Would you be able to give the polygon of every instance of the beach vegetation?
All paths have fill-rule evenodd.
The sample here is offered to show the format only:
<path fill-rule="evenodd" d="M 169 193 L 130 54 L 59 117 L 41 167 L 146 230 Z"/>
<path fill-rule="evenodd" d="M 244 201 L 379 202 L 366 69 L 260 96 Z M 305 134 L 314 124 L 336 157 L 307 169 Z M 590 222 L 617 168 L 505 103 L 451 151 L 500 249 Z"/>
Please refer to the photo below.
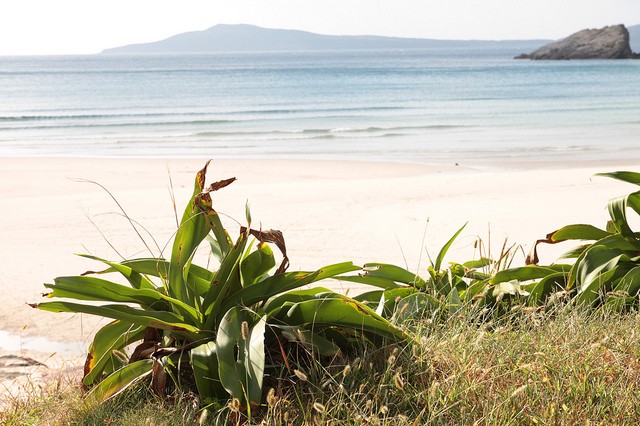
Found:
<path fill-rule="evenodd" d="M 552 273 L 547 266 L 548 274 L 541 274 L 541 279 L 533 284 L 533 288 L 541 298 L 545 296 L 550 286 L 561 285 L 561 291 L 576 305 L 585 305 L 591 307 L 602 307 L 616 311 L 637 310 L 639 304 L 640 286 L 640 234 L 632 229 L 630 212 L 637 218 L 640 214 L 640 191 L 635 191 L 625 195 L 611 199 L 606 206 L 610 217 L 603 229 L 590 225 L 582 224 L 569 225 L 550 233 L 543 239 L 537 241 L 527 259 L 528 268 L 538 268 L 539 260 L 537 250 L 539 244 L 555 244 L 567 241 L 576 241 L 580 243 L 560 257 L 574 262 L 569 269 Z M 602 173 L 595 176 L 607 177 L 640 186 L 640 173 L 620 171 L 621 172 Z"/>
<path fill-rule="evenodd" d="M 536 242 L 523 266 L 513 266 L 516 249 L 505 244 L 496 260 L 480 249 L 480 256 L 469 261 L 444 263 L 449 250 L 466 226 L 460 227 L 438 252 L 423 277 L 400 266 L 384 263 L 367 263 L 361 268 L 347 261 L 308 272 L 286 272 L 289 261 L 280 231 L 253 229 L 250 210 L 234 244 L 212 205 L 211 194 L 233 182 L 233 178 L 204 187 L 207 166 L 197 174 L 194 191 L 176 234 L 170 259 L 142 258 L 113 262 L 88 256 L 107 265 L 105 269 L 76 276 L 56 278 L 45 297 L 63 299 L 32 305 L 46 311 L 91 313 L 115 320 L 96 333 L 84 371 L 83 386 L 88 390 L 82 406 L 73 412 L 82 421 L 97 411 L 111 419 L 113 406 L 145 414 L 145 422 L 158 423 L 148 406 L 172 400 L 184 417 L 161 424 L 206 424 L 258 422 L 265 424 L 482 424 L 537 424 L 636 423 L 640 418 L 640 376 L 637 335 L 640 286 L 640 235 L 632 230 L 630 212 L 640 215 L 640 190 L 608 201 L 609 221 L 603 229 L 584 224 L 567 225 Z M 307 287 L 328 278 L 367 285 L 370 289 L 351 298 L 322 287 Z M 552 264 L 540 265 L 538 251 L 542 244 L 579 242 Z M 204 244 L 218 266 L 214 269 L 195 265 L 196 251 Z M 614 172 L 601 175 L 640 186 L 640 173 Z M 269 243 L 281 251 L 279 265 Z M 125 284 L 100 278 L 116 275 Z"/>
<path fill-rule="evenodd" d="M 162 399 L 152 392 L 148 382 L 141 381 L 101 404 L 82 398 L 78 387 L 53 385 L 49 392 L 35 392 L 27 399 L 16 399 L 0 413 L 0 424 L 15 425 L 35 424 L 52 425 L 209 425 L 224 424 L 309 425 L 327 424 L 342 425 L 452 425 L 465 424 L 536 425 L 637 424 L 640 420 L 640 340 L 638 336 L 640 317 L 637 313 L 620 314 L 599 309 L 564 309 L 558 304 L 553 315 L 532 312 L 527 315 L 513 315 L 510 321 L 489 322 L 479 327 L 468 315 L 456 315 L 439 322 L 424 320 L 415 324 L 415 332 L 422 336 L 418 342 L 379 346 L 365 343 L 352 353 L 326 359 L 316 358 L 297 368 L 300 375 L 290 374 L 282 364 L 265 382 L 263 399 L 250 423 L 234 404 L 217 403 L 204 410 L 193 393 L 174 393 L 170 399 Z"/>
<path fill-rule="evenodd" d="M 638 309 L 640 298 L 640 234 L 632 229 L 630 212 L 640 216 L 640 191 L 611 199 L 607 206 L 610 218 L 603 229 L 587 224 L 571 224 L 550 233 L 535 243 L 526 258 L 524 266 L 512 266 L 514 247 L 504 247 L 497 260 L 485 256 L 462 263 L 450 262 L 448 267 L 443 267 L 443 260 L 452 244 L 465 227 L 460 228 L 442 248 L 427 270 L 426 279 L 398 266 L 375 263 L 365 264 L 360 276 L 343 276 L 338 279 L 377 286 L 379 289 L 364 293 L 356 297 L 398 325 L 405 324 L 408 319 L 425 318 L 436 319 L 469 311 L 476 312 L 476 320 L 483 321 L 504 317 L 516 310 L 552 310 L 559 301 L 568 309 L 581 307 L 606 309 L 621 312 Z M 539 265 L 538 249 L 541 244 L 554 244 L 572 241 L 579 243 L 552 263 L 547 265 Z M 640 172 L 612 172 L 597 175 L 616 179 L 640 186 Z"/>
<path fill-rule="evenodd" d="M 176 391 L 196 394 L 204 406 L 229 399 L 235 408 L 251 417 L 251 410 L 262 402 L 264 377 L 283 364 L 286 368 L 280 373 L 295 377 L 307 358 L 337 356 L 367 342 L 381 344 L 405 340 L 407 334 L 361 302 L 323 287 L 305 287 L 316 282 L 361 269 L 350 262 L 329 265 L 313 271 L 287 272 L 289 261 L 281 231 L 251 228 L 251 215 L 247 206 L 246 213 L 247 226 L 241 226 L 238 238 L 233 242 L 212 205 L 212 193 L 232 183 L 234 179 L 222 180 L 205 187 L 207 164 L 196 176 L 194 190 L 175 235 L 170 258 L 138 258 L 114 262 L 91 256 L 85 256 L 107 265 L 104 270 L 87 272 L 77 276 L 63 276 L 44 286 L 49 290 L 44 297 L 55 300 L 31 305 L 45 311 L 93 314 L 114 320 L 98 330 L 89 348 L 82 383 L 88 389 L 87 398 L 101 402 L 113 397 L 145 378 L 156 394 L 163 398 Z M 210 257 L 217 259 L 217 268 L 213 270 L 195 264 L 196 251 L 205 244 Z M 280 250 L 282 259 L 278 265 L 270 242 Z M 108 280 L 104 276 L 120 278 Z"/>

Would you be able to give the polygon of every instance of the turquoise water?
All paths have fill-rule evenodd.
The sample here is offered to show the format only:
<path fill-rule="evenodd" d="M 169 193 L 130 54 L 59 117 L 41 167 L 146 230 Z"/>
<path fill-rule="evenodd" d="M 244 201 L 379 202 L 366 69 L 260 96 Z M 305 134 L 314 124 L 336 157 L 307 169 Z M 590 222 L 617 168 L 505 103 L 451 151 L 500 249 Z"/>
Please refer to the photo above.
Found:
<path fill-rule="evenodd" d="M 0 156 L 74 156 L 351 158 L 408 161 L 493 158 L 640 158 L 640 61 L 585 61 L 537 62 L 512 60 L 514 52 L 479 51 L 451 53 L 436 50 L 337 52 L 155 56 L 0 57 Z"/>

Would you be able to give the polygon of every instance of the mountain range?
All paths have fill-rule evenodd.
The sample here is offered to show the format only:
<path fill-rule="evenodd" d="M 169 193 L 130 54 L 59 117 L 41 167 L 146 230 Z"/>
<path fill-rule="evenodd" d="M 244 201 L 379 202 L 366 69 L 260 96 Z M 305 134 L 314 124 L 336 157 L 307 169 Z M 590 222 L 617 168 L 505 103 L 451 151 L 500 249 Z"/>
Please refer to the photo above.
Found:
<path fill-rule="evenodd" d="M 434 48 L 456 49 L 477 47 L 526 51 L 539 47 L 551 40 L 507 40 L 499 41 L 465 40 L 444 40 L 375 36 L 345 36 L 325 35 L 297 30 L 269 29 L 245 24 L 231 25 L 220 24 L 206 30 L 182 33 L 157 42 L 134 44 L 107 49 L 101 53 L 112 54 L 125 54 L 198 53 L 239 52 L 296 51 L 341 50 L 411 49 Z"/>
<path fill-rule="evenodd" d="M 496 49 L 512 51 L 519 53 L 532 50 L 552 41 L 544 39 L 526 40 L 446 40 L 373 36 L 347 36 L 325 35 L 297 30 L 269 29 L 247 24 L 219 24 L 206 30 L 181 33 L 160 41 L 127 45 L 103 50 L 102 54 L 115 54 L 206 53 L 231 52 L 307 51 L 332 50 L 418 49 L 425 48 L 459 49 L 472 48 Z M 631 46 L 633 51 L 640 52 L 640 24 L 629 27 Z"/>

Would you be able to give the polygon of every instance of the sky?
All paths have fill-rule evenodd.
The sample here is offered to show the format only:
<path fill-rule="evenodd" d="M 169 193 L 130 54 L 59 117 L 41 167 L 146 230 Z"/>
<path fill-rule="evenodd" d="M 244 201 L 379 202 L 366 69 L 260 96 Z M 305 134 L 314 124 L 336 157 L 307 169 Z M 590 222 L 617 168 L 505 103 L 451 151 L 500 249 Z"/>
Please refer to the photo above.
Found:
<path fill-rule="evenodd" d="M 230 24 L 245 23 L 271 28 L 299 29 L 324 34 L 351 35 L 378 35 L 441 39 L 558 39 L 585 28 L 595 28 L 622 23 L 629 26 L 640 24 L 640 0 L 157 0 L 8 0 L 0 2 L 0 55 L 93 54 L 110 47 L 160 40 L 182 32 L 203 30 L 220 23 Z"/>

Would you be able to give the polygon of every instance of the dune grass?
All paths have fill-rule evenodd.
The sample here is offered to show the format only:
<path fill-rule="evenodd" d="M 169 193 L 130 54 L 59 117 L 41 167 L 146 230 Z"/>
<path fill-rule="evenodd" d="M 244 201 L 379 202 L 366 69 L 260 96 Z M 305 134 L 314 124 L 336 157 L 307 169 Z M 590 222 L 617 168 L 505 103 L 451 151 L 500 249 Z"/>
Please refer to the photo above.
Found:
<path fill-rule="evenodd" d="M 353 353 L 343 354 L 328 361 L 302 356 L 287 369 L 265 380 L 266 399 L 250 423 L 273 425 L 288 424 L 370 424 L 402 425 L 421 424 L 449 425 L 466 424 L 638 424 L 640 420 L 640 341 L 638 337 L 640 314 L 622 315 L 600 311 L 559 310 L 553 314 L 541 314 L 534 311 L 516 315 L 497 324 L 474 325 L 467 317 L 453 317 L 440 324 L 426 320 L 414 325 L 421 341 L 415 346 L 386 346 L 381 348 L 365 345 Z M 49 392 L 35 393 L 25 400 L 15 400 L 0 416 L 0 423 L 10 425 L 38 424 L 49 425 L 128 425 L 247 424 L 244 415 L 232 406 L 213 406 L 202 412 L 194 395 L 179 395 L 168 401 L 160 401 L 145 385 L 141 384 L 102 405 L 85 405 L 78 387 L 68 386 Z"/>

